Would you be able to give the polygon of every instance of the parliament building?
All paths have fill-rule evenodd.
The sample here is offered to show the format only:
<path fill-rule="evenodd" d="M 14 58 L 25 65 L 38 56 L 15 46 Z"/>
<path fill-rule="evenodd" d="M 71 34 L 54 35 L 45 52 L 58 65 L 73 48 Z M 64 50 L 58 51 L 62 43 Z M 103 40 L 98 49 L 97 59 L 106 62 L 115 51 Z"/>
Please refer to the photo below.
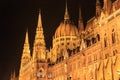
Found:
<path fill-rule="evenodd" d="M 113 0 L 115 1 L 109 0 L 103 0 L 103 7 L 101 6 L 101 2 L 98 0 L 96 0 L 96 15 L 89 20 L 87 21 L 86 26 L 83 24 L 83 20 L 81 14 L 82 14 L 81 9 L 79 9 L 78 26 L 75 25 L 73 21 L 71 21 L 68 10 L 69 8 L 66 3 L 64 18 L 64 20 L 60 23 L 55 32 L 52 39 L 52 46 L 49 50 L 49 52 L 46 48 L 46 44 L 44 38 L 44 28 L 43 30 L 41 15 L 42 17 L 41 11 L 39 11 L 37 29 L 36 27 L 36 32 L 33 46 L 33 50 L 31 53 L 28 34 L 28 31 L 26 31 L 26 35 L 22 54 L 20 67 L 19 72 L 19 74 L 16 79 L 15 73 L 11 78 L 11 80 L 120 80 L 120 0 Z"/>

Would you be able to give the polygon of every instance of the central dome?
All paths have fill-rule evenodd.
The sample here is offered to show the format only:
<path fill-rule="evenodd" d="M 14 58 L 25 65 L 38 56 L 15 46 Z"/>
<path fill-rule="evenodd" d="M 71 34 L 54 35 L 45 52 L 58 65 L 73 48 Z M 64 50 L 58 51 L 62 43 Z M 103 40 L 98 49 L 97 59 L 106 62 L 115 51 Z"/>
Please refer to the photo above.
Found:
<path fill-rule="evenodd" d="M 77 36 L 78 32 L 78 30 L 74 24 L 70 22 L 72 21 L 69 20 L 67 20 L 61 23 L 60 24 L 58 28 L 56 30 L 55 34 L 55 38 L 65 36 Z"/>
<path fill-rule="evenodd" d="M 66 6 L 64 18 L 64 21 L 60 23 L 60 24 L 56 30 L 55 34 L 55 38 L 65 36 L 77 36 L 78 33 L 78 29 L 76 27 L 70 20 L 67 7 L 67 3 Z"/>

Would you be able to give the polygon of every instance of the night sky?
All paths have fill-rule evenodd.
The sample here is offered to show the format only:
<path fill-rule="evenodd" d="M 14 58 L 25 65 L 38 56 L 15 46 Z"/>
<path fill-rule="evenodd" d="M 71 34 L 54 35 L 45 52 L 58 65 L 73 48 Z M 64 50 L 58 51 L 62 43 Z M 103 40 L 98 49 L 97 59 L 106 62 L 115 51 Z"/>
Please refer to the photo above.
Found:
<path fill-rule="evenodd" d="M 17 76 L 19 72 L 20 61 L 23 48 L 24 41 L 25 39 L 25 34 L 28 27 L 29 39 L 31 49 L 30 47 L 31 51 L 32 49 L 33 44 L 32 46 L 34 40 L 35 32 L 37 26 L 38 16 L 38 12 L 40 8 L 42 12 L 42 22 L 46 44 L 47 50 L 52 44 L 52 37 L 54 34 L 56 29 L 59 25 L 61 21 L 63 21 L 64 14 L 65 8 L 65 0 L 0 0 L 0 38 L 0 48 L 1 46 L 0 55 L 0 80 L 9 80 L 10 74 L 15 68 Z M 68 8 L 70 17 L 73 22 L 74 20 L 75 25 L 77 25 L 78 17 L 78 11 L 79 7 L 81 7 L 84 24 L 86 24 L 87 20 L 88 20 L 95 15 L 95 0 L 68 0 Z"/>

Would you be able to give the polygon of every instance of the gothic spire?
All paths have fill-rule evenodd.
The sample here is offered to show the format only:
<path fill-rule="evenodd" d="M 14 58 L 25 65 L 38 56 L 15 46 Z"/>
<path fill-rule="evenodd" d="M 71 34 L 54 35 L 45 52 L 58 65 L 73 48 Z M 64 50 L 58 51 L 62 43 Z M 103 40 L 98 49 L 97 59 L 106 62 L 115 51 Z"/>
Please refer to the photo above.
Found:
<path fill-rule="evenodd" d="M 23 67 L 30 62 L 31 58 L 30 53 L 29 42 L 28 38 L 29 40 L 28 35 L 28 31 L 27 29 L 26 33 L 24 45 L 23 50 L 21 61 L 20 70 L 19 76 L 20 74 L 19 79 L 19 80 L 23 80 L 21 74 L 22 76 L 22 71 L 24 68 Z"/>
<path fill-rule="evenodd" d="M 29 46 L 28 34 L 28 28 L 27 30 L 25 40 L 25 44 L 28 44 Z"/>
<path fill-rule="evenodd" d="M 28 32 L 28 28 L 26 32 L 24 47 L 23 53 L 24 54 L 22 55 L 27 54 L 27 55 L 30 59 L 30 50 L 29 43 Z M 27 53 L 26 54 L 26 52 L 27 52 Z"/>
<path fill-rule="evenodd" d="M 65 21 L 70 19 L 69 16 L 67 4 L 67 0 L 66 1 L 66 7 L 65 11 L 64 18 Z"/>
<path fill-rule="evenodd" d="M 39 11 L 38 22 L 36 32 L 34 44 L 33 51 L 33 58 L 36 59 L 41 59 L 39 60 L 44 59 L 46 58 L 45 54 L 46 56 L 46 49 L 45 45 L 44 34 L 42 24 L 41 13 L 40 9 Z"/>
<path fill-rule="evenodd" d="M 23 65 L 27 63 L 28 63 L 28 62 L 30 59 L 31 58 L 30 53 L 29 43 L 28 36 L 28 30 L 27 30 L 25 38 L 25 41 L 23 51 L 21 62 L 21 65 Z M 25 57 L 27 58 L 24 58 Z"/>
<path fill-rule="evenodd" d="M 38 42 L 43 44 L 44 46 L 45 44 L 44 37 L 43 33 L 44 35 L 42 25 L 41 13 L 41 10 L 39 10 L 38 22 L 36 32 L 35 39 L 35 43 L 39 43 Z"/>

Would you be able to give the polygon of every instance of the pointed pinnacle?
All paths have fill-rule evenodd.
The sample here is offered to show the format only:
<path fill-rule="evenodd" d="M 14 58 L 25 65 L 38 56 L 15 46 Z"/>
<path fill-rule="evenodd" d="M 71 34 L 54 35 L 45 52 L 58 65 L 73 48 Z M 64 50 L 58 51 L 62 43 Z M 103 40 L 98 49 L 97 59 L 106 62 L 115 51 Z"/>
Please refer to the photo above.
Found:
<path fill-rule="evenodd" d="M 28 36 L 28 30 L 27 28 L 25 40 L 25 44 L 28 44 L 29 43 Z"/>
<path fill-rule="evenodd" d="M 79 20 L 82 20 L 81 8 L 79 8 Z"/>
<path fill-rule="evenodd" d="M 36 26 L 41 27 L 42 25 L 41 14 L 41 10 L 39 10 L 38 22 L 38 25 Z"/>
<path fill-rule="evenodd" d="M 69 20 L 70 18 L 69 17 L 67 4 L 67 0 L 66 1 L 66 7 L 65 11 L 64 20 Z"/>

